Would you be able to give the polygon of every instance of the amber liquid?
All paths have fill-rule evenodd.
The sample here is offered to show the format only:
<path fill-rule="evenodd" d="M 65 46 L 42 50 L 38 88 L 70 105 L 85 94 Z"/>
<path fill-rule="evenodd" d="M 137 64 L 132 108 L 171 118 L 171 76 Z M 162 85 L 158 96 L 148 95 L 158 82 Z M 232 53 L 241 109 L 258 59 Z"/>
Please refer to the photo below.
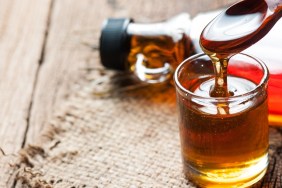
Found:
<path fill-rule="evenodd" d="M 220 15 L 210 24 L 206 27 L 202 34 L 200 39 L 204 52 L 210 55 L 215 64 L 218 63 L 222 65 L 224 61 L 228 61 L 229 57 L 244 50 L 257 42 L 267 34 L 275 24 L 282 16 L 282 8 L 281 1 L 267 0 L 269 1 L 261 0 L 246 0 L 238 3 L 231 7 Z M 275 70 L 270 76 L 269 85 L 269 117 L 270 125 L 281 125 L 282 121 L 282 112 L 281 108 L 282 103 L 281 98 L 282 97 L 281 82 L 282 77 L 281 73 L 277 74 Z M 229 94 L 227 90 L 226 90 L 228 83 L 224 82 L 222 86 L 216 82 L 211 92 L 212 96 L 228 96 Z M 224 70 L 219 70 L 221 71 L 216 73 L 218 79 L 223 79 L 225 82 Z M 280 62 L 271 62 L 274 63 L 282 63 Z M 273 12 L 270 15 L 269 12 Z"/>
<path fill-rule="evenodd" d="M 252 99 L 239 104 L 228 106 L 230 105 L 226 103 L 216 106 L 210 106 L 204 107 L 193 100 L 188 100 L 180 94 L 177 96 L 180 114 L 180 134 L 184 167 L 184 171 L 187 177 L 199 185 L 205 187 L 217 187 L 248 186 L 254 183 L 264 175 L 267 163 L 268 136 L 267 105 L 267 92 L 260 94 L 256 99 Z M 209 97 L 210 87 L 214 82 L 214 78 L 203 78 L 191 83 L 181 83 L 184 87 L 199 96 Z M 252 90 L 256 85 L 251 81 L 240 78 L 232 77 L 228 77 L 228 81 L 231 83 L 235 96 Z"/>
<path fill-rule="evenodd" d="M 245 0 L 247 1 L 242 1 L 232 6 L 212 21 L 203 31 L 200 38 L 201 47 L 205 53 L 209 55 L 214 64 L 216 76 L 215 84 L 211 91 L 211 96 L 216 97 L 228 97 L 230 94 L 227 89 L 229 84 L 226 82 L 228 61 L 231 56 L 240 52 L 251 46 L 265 36 L 270 30 L 281 16 L 282 14 L 282 7 L 270 7 L 276 11 L 273 15 L 267 17 L 267 12 L 269 9 L 269 5 L 263 0 Z"/>
<path fill-rule="evenodd" d="M 261 178 L 265 173 L 268 162 L 267 152 L 268 146 L 268 114 L 267 91 L 259 95 L 235 105 L 231 105 L 228 101 L 224 101 L 213 106 L 208 104 L 206 107 L 190 99 L 178 95 L 181 116 L 180 127 L 180 131 L 185 174 L 190 179 L 200 186 L 209 187 L 243 187 L 250 186 Z M 238 95 L 230 90 L 230 84 L 237 88 L 246 89 L 243 93 L 247 93 L 252 85 L 251 81 L 240 78 L 232 78 L 228 80 L 227 69 L 228 71 L 228 62 L 231 57 L 252 45 L 266 35 L 282 14 L 281 7 L 272 7 L 275 13 L 272 15 L 268 16 L 269 5 L 263 0 L 246 0 L 238 3 L 232 6 L 212 21 L 203 31 L 200 38 L 200 43 L 203 50 L 211 59 L 214 67 L 215 77 L 207 82 L 206 77 L 203 81 L 200 77 L 194 84 L 186 84 L 186 89 L 198 94 L 205 95 L 205 97 L 223 97 L 227 98 Z M 203 86 L 201 85 L 209 85 L 209 87 Z M 254 88 L 257 85 L 253 83 Z"/>
<path fill-rule="evenodd" d="M 213 54 L 213 56 L 222 59 L 238 53 L 244 50 L 260 40 L 262 38 L 269 32 L 282 15 L 282 5 L 278 6 L 279 4 L 278 2 L 276 5 L 274 0 L 268 0 L 270 4 L 267 4 L 265 0 L 246 0 L 238 3 L 232 6 L 224 12 L 222 13 L 210 23 L 208 25 L 204 30 L 201 35 L 200 40 L 201 45 L 208 54 Z M 273 14 L 268 15 L 268 11 L 273 11 Z"/>
<path fill-rule="evenodd" d="M 191 39 L 184 34 L 183 35 L 182 39 L 177 41 L 173 41 L 172 37 L 163 35 L 157 36 L 146 36 L 136 35 L 132 36 L 131 41 L 131 50 L 128 57 L 128 65 L 129 69 L 134 70 L 137 59 L 137 54 L 142 53 L 145 57 L 145 62 L 146 67 L 151 68 L 158 68 L 163 67 L 165 63 L 169 63 L 174 69 L 178 66 L 178 64 L 188 57 L 195 53 L 193 48 Z"/>

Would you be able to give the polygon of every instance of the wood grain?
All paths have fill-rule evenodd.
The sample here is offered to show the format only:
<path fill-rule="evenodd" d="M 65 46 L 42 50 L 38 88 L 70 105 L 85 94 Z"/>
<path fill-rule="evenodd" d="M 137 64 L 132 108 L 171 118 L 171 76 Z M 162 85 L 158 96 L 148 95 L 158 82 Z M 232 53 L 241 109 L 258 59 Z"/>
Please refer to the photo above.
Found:
<path fill-rule="evenodd" d="M 8 187 L 12 186 L 14 181 L 10 176 L 11 170 L 8 168 L 12 157 L 11 153 L 15 153 L 21 149 L 25 139 L 27 127 L 29 126 L 30 108 L 32 103 L 33 93 L 42 52 L 42 47 L 44 44 L 45 33 L 48 16 L 50 1 L 46 0 L 36 0 L 38 1 L 28 0 L 23 1 L 19 0 L 10 1 L 2 0 L 0 2 L 0 89 L 0 117 L 1 121 L 0 126 L 0 146 L 1 150 L 0 157 L 0 167 L 1 171 L 0 176 L 0 187 Z"/>
<path fill-rule="evenodd" d="M 26 144 L 33 142 L 44 128 L 46 124 L 61 102 L 63 102 L 71 90 L 71 86 L 79 79 L 79 71 L 86 67 L 87 62 L 99 59 L 95 51 L 93 54 L 92 45 L 97 42 L 96 35 L 99 31 L 102 18 L 100 18 L 101 14 L 96 11 L 97 7 L 101 7 L 105 11 L 107 11 L 107 7 L 104 1 L 91 1 L 62 0 L 58 1 L 55 1 L 52 10 L 52 15 L 50 20 L 50 24 L 48 32 L 48 37 L 44 54 L 44 60 L 40 69 L 38 80 L 34 96 L 30 119 L 30 126 L 28 130 Z"/>
<path fill-rule="evenodd" d="M 0 13 L 0 93 L 0 117 L 1 121 L 0 126 L 0 146 L 6 154 L 17 152 L 22 147 L 27 127 L 29 123 L 29 112 L 32 101 L 34 86 L 41 57 L 42 47 L 44 41 L 46 25 L 48 14 L 50 1 L 42 0 L 34 1 L 30 0 L 22 1 L 21 0 L 9 1 L 1 0 Z"/>

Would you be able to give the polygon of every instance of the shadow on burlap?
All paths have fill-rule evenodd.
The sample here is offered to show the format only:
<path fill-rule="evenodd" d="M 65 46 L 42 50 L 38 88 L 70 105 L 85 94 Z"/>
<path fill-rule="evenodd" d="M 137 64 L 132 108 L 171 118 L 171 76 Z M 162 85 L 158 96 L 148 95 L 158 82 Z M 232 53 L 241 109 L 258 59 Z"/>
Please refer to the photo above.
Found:
<path fill-rule="evenodd" d="M 97 71 L 89 72 L 88 76 L 92 78 L 84 82 L 58 111 L 48 127 L 38 141 L 22 150 L 19 155 L 19 162 L 12 167 L 18 169 L 9 175 L 16 178 L 18 187 L 144 187 L 194 187 L 183 177 L 182 170 L 174 88 L 170 85 L 155 87 L 148 86 L 143 88 L 120 92 L 118 87 L 111 85 L 105 86 L 105 80 L 99 78 L 99 83 L 96 79 Z M 275 177 L 281 176 L 281 153 L 277 153 L 278 143 L 282 142 L 281 133 L 276 129 L 271 129 L 272 140 L 270 150 L 272 167 L 266 177 L 258 185 L 266 184 L 272 187 Z M 109 88 L 111 92 L 105 92 L 100 96 L 93 90 L 101 86 Z M 102 78 L 110 78 L 106 73 L 97 74 Z M 281 186 L 281 179 L 276 179 L 276 185 Z"/>

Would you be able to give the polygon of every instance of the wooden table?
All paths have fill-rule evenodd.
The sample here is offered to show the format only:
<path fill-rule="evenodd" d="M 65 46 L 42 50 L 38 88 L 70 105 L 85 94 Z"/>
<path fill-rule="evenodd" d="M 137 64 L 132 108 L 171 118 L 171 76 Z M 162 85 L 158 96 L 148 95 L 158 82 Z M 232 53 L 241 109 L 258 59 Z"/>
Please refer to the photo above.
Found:
<path fill-rule="evenodd" d="M 132 17 L 136 20 L 141 21 L 148 22 L 166 19 L 180 12 L 188 12 L 193 16 L 200 12 L 218 8 L 236 1 L 234 0 L 178 0 L 172 1 L 154 0 L 150 1 L 134 0 L 85 0 L 81 1 L 75 0 L 16 0 L 12 1 L 4 0 L 0 0 L 0 107 L 0 147 L 2 152 L 6 154 L 16 153 L 22 148 L 34 142 L 46 125 L 51 116 L 65 99 L 71 91 L 72 86 L 80 79 L 79 74 L 81 69 L 85 68 L 90 63 L 98 67 L 101 66 L 98 53 L 98 45 L 101 26 L 103 20 L 109 17 Z"/>

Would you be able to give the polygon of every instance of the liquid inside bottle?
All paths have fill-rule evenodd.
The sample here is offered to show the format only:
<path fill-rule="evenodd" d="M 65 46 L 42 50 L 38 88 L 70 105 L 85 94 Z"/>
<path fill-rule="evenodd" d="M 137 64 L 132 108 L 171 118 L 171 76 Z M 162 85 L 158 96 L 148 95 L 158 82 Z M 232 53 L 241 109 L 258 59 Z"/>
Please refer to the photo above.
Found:
<path fill-rule="evenodd" d="M 131 49 L 128 58 L 128 63 L 131 70 L 135 70 L 135 65 L 137 61 L 137 54 L 143 54 L 145 58 L 145 63 L 144 61 L 146 67 L 151 69 L 164 67 L 164 63 L 168 63 L 175 69 L 179 63 L 184 60 L 184 58 L 191 56 L 192 48 L 191 43 L 188 37 L 183 34 L 182 38 L 178 41 L 174 41 L 171 36 L 132 36 L 131 41 Z"/>
<path fill-rule="evenodd" d="M 162 69 L 167 66 L 170 67 L 170 78 L 174 71 L 179 64 L 181 62 L 188 57 L 195 53 L 192 43 L 191 39 L 189 37 L 190 23 L 190 19 L 188 15 L 183 13 L 176 16 L 164 22 L 160 23 L 143 24 L 139 23 L 133 23 L 129 25 L 127 29 L 127 33 L 131 36 L 131 46 L 129 54 L 127 60 L 128 65 L 128 69 L 136 73 L 141 80 L 153 83 L 154 81 L 155 83 L 154 74 L 159 71 L 161 75 L 166 69 Z M 139 57 L 143 57 L 141 61 L 138 60 Z M 160 81 L 163 78 L 161 77 L 156 82 Z"/>
<path fill-rule="evenodd" d="M 189 36 L 190 26 L 191 22 L 189 14 L 183 13 L 162 22 L 152 23 L 136 23 L 129 19 L 108 19 L 104 26 L 100 40 L 100 54 L 102 63 L 105 67 L 118 70 L 128 71 L 134 73 L 138 79 L 146 83 L 162 83 L 170 80 L 178 64 L 191 55 L 195 53 L 194 51 L 192 42 Z"/>

